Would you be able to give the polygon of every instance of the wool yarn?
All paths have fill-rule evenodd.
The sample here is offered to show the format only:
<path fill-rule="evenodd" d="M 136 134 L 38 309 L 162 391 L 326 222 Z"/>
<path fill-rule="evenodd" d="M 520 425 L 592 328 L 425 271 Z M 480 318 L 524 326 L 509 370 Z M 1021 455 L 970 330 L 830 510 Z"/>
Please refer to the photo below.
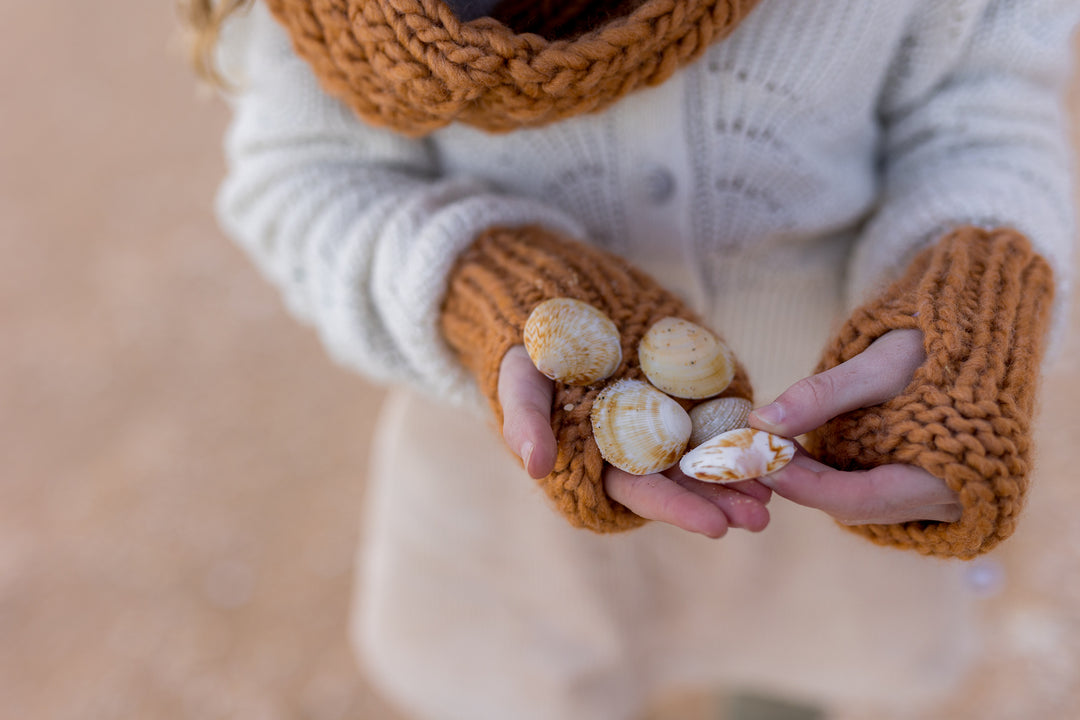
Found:
<path fill-rule="evenodd" d="M 541 3 L 556 15 L 541 19 L 522 14 L 522 3 L 515 2 L 503 9 L 508 21 L 533 29 L 552 29 L 572 36 L 553 40 L 532 32 L 518 32 L 490 16 L 462 23 L 443 0 L 265 0 L 268 7 L 291 35 L 296 52 L 310 63 L 326 91 L 344 102 L 364 121 L 412 136 L 425 135 L 456 120 L 493 133 L 535 126 L 602 109 L 636 89 L 660 84 L 680 67 L 699 57 L 709 44 L 729 34 L 759 0 L 641 0 L 625 3 L 603 2 L 610 13 L 581 14 L 590 3 Z M 601 24 L 583 33 L 582 17 Z M 579 10 L 567 15 L 565 7 Z"/>
<path fill-rule="evenodd" d="M 537 304 L 554 297 L 571 297 L 591 304 L 607 313 L 619 328 L 623 359 L 615 373 L 605 381 L 584 388 L 556 382 L 551 424 L 558 444 L 555 470 L 538 482 L 559 511 L 574 525 L 602 533 L 628 530 L 642 525 L 645 520 L 605 495 L 602 477 L 604 462 L 593 438 L 590 414 L 594 398 L 608 384 L 624 378 L 645 379 L 638 362 L 637 345 L 651 324 L 669 315 L 700 323 L 700 319 L 680 300 L 640 270 L 601 249 L 557 235 L 538 226 L 510 228 L 494 228 L 481 234 L 459 259 L 451 275 L 442 313 L 442 331 L 447 341 L 476 376 L 481 389 L 494 410 L 497 426 L 501 429 L 502 413 L 496 391 L 501 360 L 509 348 L 522 342 L 522 330 L 529 314 Z M 737 363 L 735 378 L 722 395 L 752 398 L 750 383 L 742 365 Z M 680 401 L 687 410 L 697 402 Z"/>
<path fill-rule="evenodd" d="M 841 415 L 810 435 L 807 448 L 825 463 L 845 470 L 864 469 L 892 462 L 916 465 L 943 479 L 959 496 L 963 516 L 955 523 L 921 521 L 897 524 L 856 526 L 851 529 L 880 544 L 913 549 L 924 554 L 969 559 L 994 547 L 1013 532 L 1029 483 L 1031 460 L 1031 423 L 1054 286 L 1051 269 L 1023 235 L 1010 229 L 987 230 L 962 226 L 916 256 L 908 271 L 879 297 L 857 310 L 826 349 L 818 372 L 854 357 L 887 331 L 899 328 L 921 329 L 927 358 L 902 394 L 882 404 Z"/>

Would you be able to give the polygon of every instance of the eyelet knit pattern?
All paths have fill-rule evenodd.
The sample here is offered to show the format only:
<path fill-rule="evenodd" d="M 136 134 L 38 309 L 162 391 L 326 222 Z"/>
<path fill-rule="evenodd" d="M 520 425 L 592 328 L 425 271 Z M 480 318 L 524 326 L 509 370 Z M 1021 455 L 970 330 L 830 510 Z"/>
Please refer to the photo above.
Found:
<path fill-rule="evenodd" d="M 543 124 L 604 108 L 634 89 L 660 84 L 681 66 L 698 57 L 710 43 L 729 34 L 758 0 L 646 0 L 628 14 L 604 19 L 600 26 L 570 39 L 549 40 L 535 33 L 518 33 L 490 16 L 462 23 L 442 0 L 266 0 L 266 5 L 291 34 L 297 52 L 311 64 L 327 91 L 342 100 L 365 121 L 417 137 L 458 120 L 489 131 L 505 131 Z M 559 17 L 555 23 L 564 27 L 570 20 Z"/>
<path fill-rule="evenodd" d="M 1031 423 L 1053 289 L 1052 271 L 1021 234 L 1006 229 L 989 231 L 968 227 L 955 230 L 917 257 L 905 275 L 876 300 L 857 310 L 826 350 L 819 372 L 854 357 L 887 331 L 899 328 L 921 329 L 927 358 L 903 393 L 884 404 L 841 415 L 811 435 L 807 448 L 824 462 L 844 470 L 864 469 L 888 463 L 916 465 L 941 478 L 958 494 L 964 512 L 956 523 L 919 522 L 851 528 L 880 544 L 914 549 L 924 554 L 969 559 L 988 550 L 1012 534 L 1028 488 L 1031 459 Z"/>
<path fill-rule="evenodd" d="M 588 387 L 575 387 L 556 382 L 551 421 L 558 448 L 555 470 L 539 482 L 558 510 L 574 525 L 600 532 L 616 532 L 636 528 L 646 521 L 605 495 L 602 477 L 604 462 L 593 438 L 590 417 L 593 400 L 605 385 L 623 378 L 645 379 L 638 363 L 637 346 L 645 331 L 657 320 L 670 316 L 701 322 L 679 299 L 624 260 L 593 247 L 556 235 L 540 227 L 495 228 L 482 234 L 460 258 L 451 278 L 443 308 L 442 329 L 447 340 L 474 374 L 495 412 L 497 427 L 502 428 L 502 411 L 497 398 L 498 368 L 507 349 L 522 342 L 522 328 L 531 310 L 542 301 L 556 297 L 571 297 L 590 303 L 608 314 L 620 330 L 623 360 L 612 378 Z M 734 381 L 723 394 L 753 399 L 749 381 L 743 367 L 738 364 Z M 696 402 L 678 401 L 689 410 Z"/>

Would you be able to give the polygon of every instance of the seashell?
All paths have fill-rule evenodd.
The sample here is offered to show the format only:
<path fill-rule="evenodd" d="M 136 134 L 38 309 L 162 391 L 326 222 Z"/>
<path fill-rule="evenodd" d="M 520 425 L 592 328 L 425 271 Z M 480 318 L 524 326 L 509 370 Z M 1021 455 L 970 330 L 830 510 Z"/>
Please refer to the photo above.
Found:
<path fill-rule="evenodd" d="M 683 456 L 680 462 L 680 468 L 686 475 L 706 482 L 725 483 L 755 478 L 775 472 L 785 466 L 794 456 L 795 446 L 793 441 L 764 431 L 750 428 L 740 428 L 717 435 Z"/>
<path fill-rule="evenodd" d="M 694 399 L 706 398 L 721 393 L 732 381 L 735 370 L 734 356 L 729 348 L 712 332 L 694 323 L 674 317 L 667 317 L 652 325 L 642 338 L 638 350 L 640 365 L 649 381 L 660 390 L 674 397 Z"/>
<path fill-rule="evenodd" d="M 609 377 L 621 363 L 622 355 L 619 331 L 612 320 L 600 310 L 584 302 L 569 298 L 554 298 L 541 303 L 532 311 L 525 324 L 523 332 L 524 345 L 535 366 L 547 377 L 571 385 L 588 385 Z"/>
<path fill-rule="evenodd" d="M 747 426 L 748 417 L 752 409 L 752 404 L 749 400 L 739 397 L 724 397 L 707 401 L 692 408 L 689 414 L 692 421 L 693 428 L 689 443 L 691 450 L 712 437 L 727 431 Z"/>
<path fill-rule="evenodd" d="M 643 475 L 664 470 L 674 466 L 686 448 L 692 425 L 688 414 L 676 401 L 643 381 L 624 379 L 610 385 L 598 394 L 593 404 L 591 418 L 594 437 L 601 454 L 607 462 L 631 474 Z"/>

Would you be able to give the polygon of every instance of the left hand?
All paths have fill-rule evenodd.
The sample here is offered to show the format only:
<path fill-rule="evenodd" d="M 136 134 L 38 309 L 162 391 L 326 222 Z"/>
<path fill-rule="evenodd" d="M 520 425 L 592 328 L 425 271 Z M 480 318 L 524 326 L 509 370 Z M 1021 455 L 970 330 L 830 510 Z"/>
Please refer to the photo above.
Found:
<path fill-rule="evenodd" d="M 767 505 L 772 492 L 753 480 L 723 485 L 701 482 L 682 474 L 677 466 L 663 472 L 640 476 L 629 474 L 606 464 L 603 474 L 604 489 L 609 497 L 643 518 L 664 522 L 688 531 L 714 538 L 722 537 L 732 527 L 756 532 L 765 528 L 769 520 Z M 553 471 L 558 450 L 550 422 L 554 382 L 537 371 L 523 346 L 511 347 L 503 358 L 498 381 L 498 393 L 504 416 L 503 435 L 505 441 L 522 459 L 523 466 L 531 477 L 539 479 Z"/>
<path fill-rule="evenodd" d="M 792 502 L 822 510 L 844 524 L 890 524 L 921 520 L 955 522 L 961 517 L 961 508 L 957 494 L 948 488 L 944 481 L 917 467 L 899 464 L 884 465 L 863 471 L 843 472 L 818 462 L 800 450 L 792 462 L 779 471 L 758 480 Z M 795 383 L 768 406 L 754 411 L 750 417 L 750 426 L 787 437 L 793 437 L 810 431 L 845 412 L 882 403 L 899 394 L 910 382 L 915 371 L 925 360 L 921 330 L 891 330 L 857 356 L 833 368 Z"/>

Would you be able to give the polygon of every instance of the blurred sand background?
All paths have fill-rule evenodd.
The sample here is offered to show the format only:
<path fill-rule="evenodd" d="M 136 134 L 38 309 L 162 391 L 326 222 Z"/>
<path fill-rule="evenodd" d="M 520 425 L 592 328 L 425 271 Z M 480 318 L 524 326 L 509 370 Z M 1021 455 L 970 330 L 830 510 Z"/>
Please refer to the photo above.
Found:
<path fill-rule="evenodd" d="M 222 103 L 199 92 L 183 61 L 171 2 L 81 3 L 40 0 L 0 3 L 0 444 L 0 719 L 198 718 L 391 720 L 396 717 L 359 677 L 346 644 L 346 613 L 369 435 L 381 391 L 332 365 L 310 333 L 286 316 L 276 295 L 214 224 L 210 203 L 223 169 L 219 143 L 228 116 Z M 972 570 L 988 594 L 988 653 L 982 668 L 935 718 L 1080 718 L 1080 475 L 1074 453 L 1080 428 L 1080 334 L 1074 334 L 1045 388 L 1039 477 L 1025 521 L 1011 543 Z M 657 717 L 709 717 L 709 700 L 673 700 Z M 1073 91 L 1070 102 L 1080 113 L 1080 92 Z"/>

